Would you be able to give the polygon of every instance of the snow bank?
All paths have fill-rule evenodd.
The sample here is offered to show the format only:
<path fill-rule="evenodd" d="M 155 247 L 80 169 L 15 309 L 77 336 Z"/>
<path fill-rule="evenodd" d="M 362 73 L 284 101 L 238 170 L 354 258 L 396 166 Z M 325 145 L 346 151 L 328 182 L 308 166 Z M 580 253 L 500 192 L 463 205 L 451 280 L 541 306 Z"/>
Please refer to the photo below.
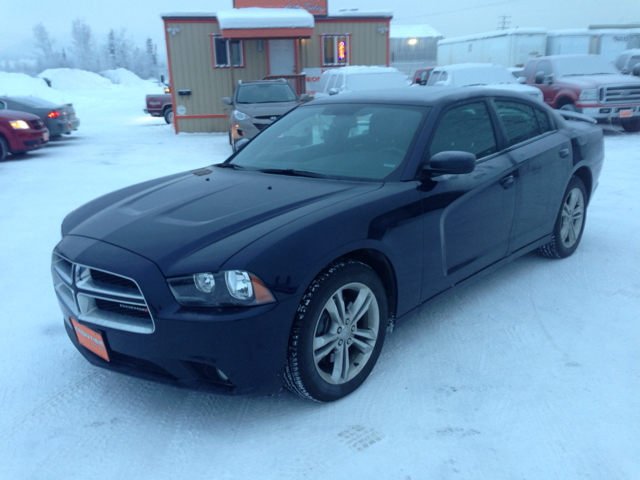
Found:
<path fill-rule="evenodd" d="M 122 68 L 120 68 L 113 70 L 104 70 L 100 75 L 108 79 L 114 84 L 121 85 L 148 88 L 148 81 L 142 79 L 134 73 L 126 69 Z"/>
<path fill-rule="evenodd" d="M 113 85 L 110 80 L 95 73 L 82 70 L 65 68 L 47 69 L 37 76 L 41 78 L 48 78 L 51 82 L 51 86 L 57 90 L 67 92 L 81 92 L 107 90 L 111 89 Z"/>
<path fill-rule="evenodd" d="M 41 78 L 34 78 L 22 73 L 9 73 L 0 71 L 0 95 L 15 96 L 34 96 L 42 98 L 55 103 L 68 103 L 68 96 L 57 90 L 49 87 L 45 81 Z"/>

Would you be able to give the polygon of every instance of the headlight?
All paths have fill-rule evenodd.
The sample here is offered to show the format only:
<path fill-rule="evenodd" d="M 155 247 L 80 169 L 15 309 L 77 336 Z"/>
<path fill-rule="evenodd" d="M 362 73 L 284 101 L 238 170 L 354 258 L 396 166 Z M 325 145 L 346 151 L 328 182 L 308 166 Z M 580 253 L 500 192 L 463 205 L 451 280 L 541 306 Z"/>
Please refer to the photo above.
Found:
<path fill-rule="evenodd" d="M 233 113 L 236 119 L 241 121 L 246 120 L 250 118 L 250 116 L 244 113 L 237 110 L 233 110 L 235 111 Z"/>
<path fill-rule="evenodd" d="M 250 306 L 274 302 L 275 298 L 262 281 L 252 274 L 245 271 L 234 270 L 214 273 L 210 272 L 205 272 L 187 276 L 171 278 L 167 280 L 169 286 L 177 302 L 182 305 L 187 306 L 217 307 L 228 306 Z"/>
<path fill-rule="evenodd" d="M 596 89 L 586 89 L 581 91 L 579 99 L 582 100 L 597 100 L 598 96 L 598 90 Z"/>
<path fill-rule="evenodd" d="M 16 121 L 11 121 L 10 124 L 14 129 L 28 129 L 30 128 L 28 124 L 24 121 L 22 120 L 18 120 Z"/>

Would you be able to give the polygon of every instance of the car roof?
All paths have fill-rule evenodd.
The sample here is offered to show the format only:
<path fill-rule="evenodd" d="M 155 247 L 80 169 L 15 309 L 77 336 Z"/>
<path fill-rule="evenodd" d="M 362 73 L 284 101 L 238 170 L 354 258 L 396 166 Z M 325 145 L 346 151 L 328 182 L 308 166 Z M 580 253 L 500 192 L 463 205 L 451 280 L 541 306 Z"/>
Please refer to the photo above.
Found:
<path fill-rule="evenodd" d="M 265 84 L 270 85 L 268 84 L 274 85 L 272 84 L 283 85 L 289 85 L 287 81 L 284 79 L 276 79 L 272 80 L 261 80 L 243 81 L 237 85 L 240 87 L 246 85 Z"/>
<path fill-rule="evenodd" d="M 456 64 L 436 67 L 435 70 L 450 71 L 464 70 L 469 69 L 485 68 L 489 68 L 496 69 L 494 68 L 506 69 L 501 65 L 493 63 L 463 63 L 461 64 Z"/>
<path fill-rule="evenodd" d="M 397 105 L 435 106 L 441 104 L 447 104 L 474 98 L 499 97 L 511 97 L 515 99 L 525 100 L 531 103 L 535 103 L 534 99 L 521 93 L 487 87 L 446 87 L 435 86 L 426 88 L 405 88 L 351 92 L 319 98 L 300 106 L 302 107 L 325 104 L 354 103 L 388 104 Z"/>

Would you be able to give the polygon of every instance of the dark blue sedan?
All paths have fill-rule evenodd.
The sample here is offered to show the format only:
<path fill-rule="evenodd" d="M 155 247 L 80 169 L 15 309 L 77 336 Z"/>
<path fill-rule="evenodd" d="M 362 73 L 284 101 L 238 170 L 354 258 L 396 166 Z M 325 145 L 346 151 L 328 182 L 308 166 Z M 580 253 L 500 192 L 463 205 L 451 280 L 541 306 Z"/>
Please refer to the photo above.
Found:
<path fill-rule="evenodd" d="M 587 207 L 595 190 L 603 161 L 603 131 L 585 122 L 564 120 L 558 113 L 528 97 L 482 88 L 442 89 L 434 88 L 338 95 L 300 105 L 259 134 L 223 163 L 138 184 L 96 199 L 68 215 L 62 226 L 62 239 L 53 252 L 52 273 L 67 332 L 78 350 L 93 364 L 132 375 L 235 393 L 275 391 L 283 385 L 306 398 L 330 402 L 351 393 L 365 380 L 378 360 L 386 334 L 396 323 L 420 313 L 434 299 L 458 285 L 468 283 L 533 250 L 557 259 L 574 254 L 583 234 Z"/>

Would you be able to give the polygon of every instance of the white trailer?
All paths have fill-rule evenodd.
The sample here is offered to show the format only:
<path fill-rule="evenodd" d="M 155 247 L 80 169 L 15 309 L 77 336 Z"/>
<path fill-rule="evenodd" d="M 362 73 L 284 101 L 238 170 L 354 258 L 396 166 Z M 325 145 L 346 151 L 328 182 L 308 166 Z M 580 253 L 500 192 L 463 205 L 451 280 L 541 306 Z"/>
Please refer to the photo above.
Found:
<path fill-rule="evenodd" d="M 438 43 L 438 65 L 447 65 L 461 63 L 494 63 L 509 67 L 521 67 L 530 59 L 546 54 L 547 30 L 543 28 L 517 28 L 515 29 L 499 30 L 480 34 L 441 40 Z"/>
<path fill-rule="evenodd" d="M 628 49 L 634 48 L 640 37 L 640 29 L 573 29 L 571 30 L 559 30 L 549 31 L 547 37 L 547 55 L 578 54 L 599 54 L 612 61 L 622 52 Z"/>

